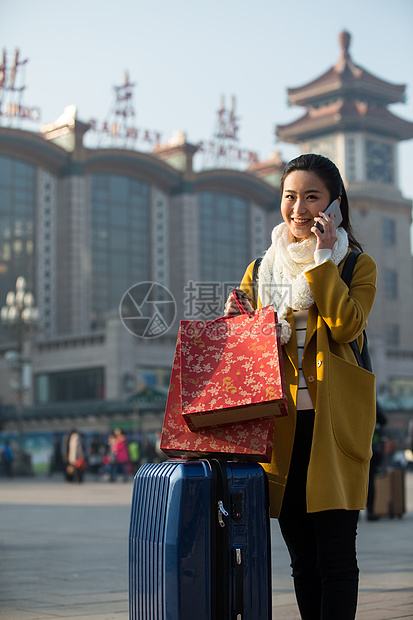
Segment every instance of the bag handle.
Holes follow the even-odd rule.
[[[237,290],[239,289],[234,289],[231,293],[235,300],[238,308],[240,312],[240,314],[249,314],[247,310],[244,307],[239,300],[237,294]],[[219,317],[207,323],[205,327],[209,327],[210,325],[219,321],[227,320],[233,318],[231,315],[224,315],[226,316]]]
[[[252,281],[255,302],[256,308],[258,305],[258,295],[259,297],[258,288],[259,270],[263,257],[260,257],[255,260],[253,268]]]
[[[241,314],[248,314],[248,311],[244,308],[243,304],[239,301],[238,297],[237,292],[238,289],[234,289],[232,292],[232,296],[233,296],[236,302],[237,306],[240,311]]]

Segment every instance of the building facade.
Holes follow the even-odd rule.
[[[17,276],[24,276],[39,309],[40,323],[25,344],[24,358],[31,359],[32,383],[26,386],[23,397],[25,416],[29,417],[32,410],[40,420],[42,407],[50,420],[51,408],[55,408],[57,419],[70,401],[74,411],[85,409],[85,403],[100,402],[104,410],[107,403],[128,399],[145,386],[167,389],[180,318],[215,318],[222,315],[228,289],[238,284],[248,263],[263,252],[268,245],[271,227],[280,221],[278,183],[283,164],[279,157],[255,166],[253,171],[214,169],[193,172],[193,157],[197,149],[180,135],[167,144],[158,145],[152,154],[117,148],[88,149],[84,145],[84,136],[90,127],[77,119],[73,109],[45,127],[40,135],[16,129],[0,128],[0,202],[1,232],[0,293],[3,305],[8,291],[13,290]],[[127,291],[156,282],[159,291],[171,295],[173,303],[161,307],[159,318],[164,329],[148,336],[130,326],[136,307]],[[3,372],[0,386],[2,403],[6,408],[15,401],[5,358],[1,362]],[[14,346],[12,332],[2,323],[1,344],[3,353]]]

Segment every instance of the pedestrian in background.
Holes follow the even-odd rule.
[[[139,468],[140,464],[140,449],[139,444],[136,438],[134,438],[129,442],[128,447],[129,456],[131,467],[131,472],[133,477]]]
[[[374,513],[375,489],[375,478],[379,472],[383,468],[384,456],[383,428],[387,422],[387,418],[378,402],[376,405],[376,425],[373,437],[372,446],[372,452],[373,452],[370,463],[368,492],[366,510],[367,508],[367,521],[375,521],[380,518]]]
[[[8,477],[12,477],[13,473],[12,467],[14,459],[14,453],[11,447],[9,438],[4,441],[4,445],[1,454],[1,459],[3,468],[4,476]]]
[[[289,416],[275,419],[274,444],[271,464],[263,464],[269,479],[271,517],[278,517],[282,534],[290,554],[297,603],[303,620],[354,620],[357,606],[359,572],[356,555],[356,536],[359,511],[366,506],[371,445],[375,422],[375,376],[359,367],[349,343],[356,339],[361,349],[363,334],[376,292],[376,265],[371,257],[363,253],[358,256],[349,289],[340,276],[346,257],[351,250],[362,251],[350,226],[348,200],[341,176],[334,163],[320,155],[304,154],[288,163],[281,178],[281,212],[284,222],[272,230],[272,244],[263,257],[258,276],[258,293],[255,297],[254,262],[248,267],[240,287],[253,301],[254,307],[274,305],[281,327],[281,341],[288,397]],[[339,204],[343,221],[337,229],[333,219],[323,212],[336,199]],[[239,314],[238,306],[231,295],[226,302],[226,315]],[[240,298],[247,312],[254,309],[245,297]],[[323,233],[315,225],[321,224]]]
[[[53,446],[50,461],[49,475],[51,476],[55,473],[62,473],[64,470],[64,465],[62,451],[62,447],[60,439],[58,435],[54,435],[53,440]]]
[[[94,435],[91,440],[89,448],[88,461],[88,471],[93,474],[97,479],[101,473],[103,452],[103,447],[101,443],[100,437],[98,435]]]
[[[111,449],[114,456],[114,460],[112,474],[112,481],[116,481],[119,476],[122,476],[124,481],[127,482],[127,465],[129,462],[128,442],[124,433],[120,428],[116,428],[113,434],[113,441],[112,439]]]
[[[102,479],[105,481],[112,481],[113,471],[115,459],[114,455],[112,451],[112,445],[115,439],[112,432],[108,437],[108,442],[104,449],[104,453],[102,459]]]
[[[68,482],[76,482],[80,483],[83,482],[84,474],[87,467],[86,454],[85,446],[81,435],[76,429],[72,429],[64,439],[64,452],[63,454],[66,467],[65,475]]]
[[[157,462],[157,456],[155,447],[153,443],[152,443],[147,435],[144,435],[142,439],[141,450],[141,464]]]

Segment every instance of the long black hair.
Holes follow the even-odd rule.
[[[301,155],[289,162],[284,169],[281,179],[280,186],[282,195],[285,180],[290,173],[296,171],[306,171],[314,173],[322,180],[330,194],[330,202],[341,196],[340,210],[342,214],[343,220],[340,225],[348,233],[349,247],[353,250],[363,251],[361,244],[355,238],[350,222],[348,197],[346,193],[341,175],[336,165],[329,159],[321,155],[311,153]]]

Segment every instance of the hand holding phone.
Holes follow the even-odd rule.
[[[332,218],[337,229],[343,219],[338,199],[335,199],[326,209],[324,212],[327,216],[332,217]],[[324,229],[323,225],[319,222],[315,222],[315,226],[320,232],[324,233]]]

